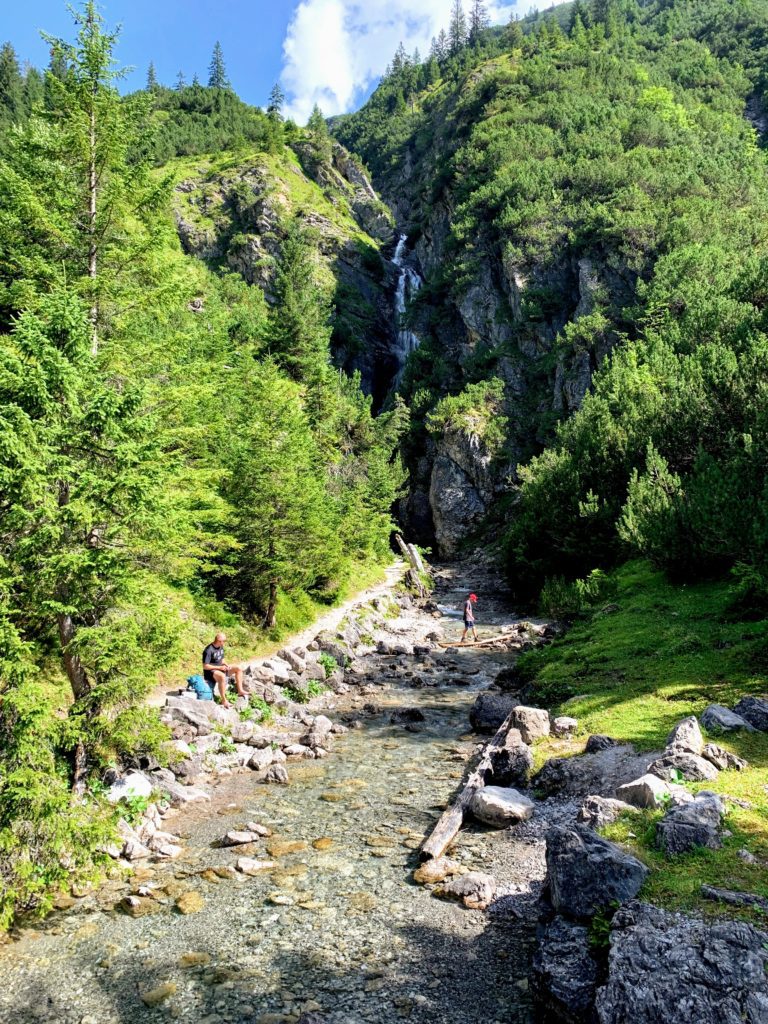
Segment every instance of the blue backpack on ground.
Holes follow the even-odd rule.
[[[187,678],[188,689],[195,691],[199,700],[208,701],[213,701],[213,693],[212,689],[206,680],[201,675],[193,675]]]

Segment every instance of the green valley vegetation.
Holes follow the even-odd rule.
[[[396,450],[407,417],[401,404],[376,420],[358,382],[331,365],[333,283],[318,253],[318,241],[296,217],[274,241],[274,303],[224,266],[209,266],[182,253],[173,216],[174,173],[152,167],[170,156],[236,144],[296,165],[296,182],[311,190],[286,142],[303,135],[285,125],[278,108],[263,114],[246,107],[229,90],[220,49],[211,65],[211,85],[165,90],[152,79],[149,90],[121,99],[112,56],[116,40],[90,0],[77,11],[75,42],[51,39],[52,63],[44,77],[20,76],[10,48],[2,50],[0,105],[5,126],[0,165],[0,714],[0,926],[24,910],[45,908],[58,887],[97,869],[117,816],[101,802],[99,781],[106,766],[158,749],[166,733],[144,701],[160,670],[187,657],[194,664],[212,626],[225,624],[243,639],[297,624],[389,557],[390,511],[405,481]]]

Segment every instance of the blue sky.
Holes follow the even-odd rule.
[[[204,82],[215,40],[221,41],[230,79],[237,93],[250,103],[264,105],[274,81],[281,80],[289,99],[290,113],[303,122],[316,101],[327,115],[355,108],[369,93],[402,38],[410,51],[419,46],[424,53],[432,36],[448,22],[449,0],[186,0],[100,0],[108,25],[123,24],[118,56],[122,64],[136,67],[126,81],[128,89],[144,85],[149,59],[154,61],[160,82],[173,84],[180,69],[190,80],[195,71]],[[4,9],[0,18],[0,41],[11,40],[21,58],[41,67],[49,58],[38,31],[71,38],[72,25],[63,0],[0,0]],[[527,12],[531,0],[489,0],[488,6],[494,23],[506,22],[513,11]]]

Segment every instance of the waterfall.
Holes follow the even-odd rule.
[[[399,239],[392,261],[393,265],[400,271],[395,295],[395,319],[397,330],[396,346],[393,354],[397,364],[397,370],[395,374],[392,387],[396,390],[402,379],[406,361],[409,355],[419,347],[420,340],[416,334],[404,326],[403,321],[408,303],[415,297],[422,285],[422,278],[411,266],[406,265],[406,235],[402,234]]]

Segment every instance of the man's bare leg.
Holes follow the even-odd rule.
[[[231,706],[226,696],[227,684],[227,677],[225,673],[220,671],[214,671],[213,675],[218,687],[219,694],[222,705],[226,708]]]
[[[466,643],[465,642],[468,630],[465,628],[462,635],[460,642],[462,644]]]
[[[237,696],[247,696],[243,686],[243,670],[239,666],[231,668],[231,673],[234,678]]]

